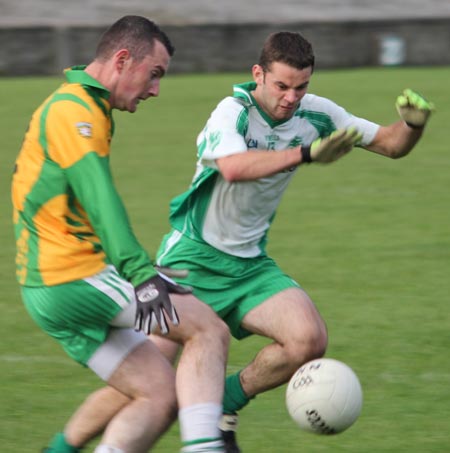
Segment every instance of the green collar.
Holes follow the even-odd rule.
[[[290,120],[290,118],[285,120],[274,120],[260,107],[251,93],[253,91],[256,89],[257,85],[255,82],[245,82],[245,83],[233,85],[233,97],[238,98],[242,100],[247,104],[255,107],[266,122],[272,129]]]
[[[69,68],[64,71],[66,78],[69,83],[78,83],[84,86],[89,86],[98,89],[102,98],[108,100],[111,92],[107,89],[95,79],[85,72],[86,65],[77,65]]]

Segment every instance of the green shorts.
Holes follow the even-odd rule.
[[[111,329],[109,322],[120,312],[134,301],[134,295],[131,285],[119,277],[116,270],[111,266],[101,272],[87,279],[53,286],[35,287],[22,287],[21,291],[23,300],[28,311],[36,323],[48,334],[60,343],[68,355],[86,367],[90,358],[105,341]]]
[[[252,334],[240,327],[243,317],[251,310],[265,301],[272,296],[288,288],[301,286],[291,278],[285,274],[271,258],[264,256],[253,258],[241,258],[224,253],[205,243],[197,242],[185,236],[174,230],[164,237],[157,255],[157,263],[162,266],[189,270],[188,278],[178,279],[179,283],[186,284],[193,287],[195,296],[212,307],[215,311],[228,325],[233,336],[239,340]]]

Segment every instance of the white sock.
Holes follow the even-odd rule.
[[[198,451],[211,452],[215,451],[219,452],[224,450],[218,425],[222,414],[222,405],[213,403],[203,403],[190,406],[179,410],[178,416],[180,425],[181,439],[184,445],[183,452],[194,452]]]
[[[125,453],[125,451],[121,449],[113,447],[107,445],[101,444],[102,445],[98,445],[94,451],[94,453]]]

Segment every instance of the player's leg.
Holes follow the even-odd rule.
[[[166,358],[169,362],[175,365],[177,359],[179,355],[181,346],[180,344],[168,338],[151,334],[150,338],[157,346],[160,351]]]
[[[174,302],[180,317],[184,322],[171,331],[170,338],[183,346],[178,362],[176,377],[177,394],[179,407],[179,418],[182,440],[185,445],[184,452],[195,451],[205,451],[196,449],[194,442],[201,446],[200,439],[212,439],[205,445],[210,445],[212,452],[214,446],[223,446],[218,424],[222,414],[222,404],[226,366],[230,336],[229,330],[225,323],[216,315],[210,307],[200,302],[192,296],[174,296]]]
[[[227,377],[225,386],[224,409],[224,415],[221,420],[220,427],[225,444],[227,453],[241,453],[236,440],[236,433],[238,422],[237,412],[249,403],[251,399],[258,394],[287,382],[299,366],[309,360],[322,356],[325,351],[327,340],[326,327],[313,303],[304,291],[297,287],[290,287],[270,297],[265,301],[251,309],[242,319],[240,327],[249,332],[275,340],[259,351],[253,361],[240,371]]]
[[[172,329],[167,338],[183,345],[177,368],[177,385],[178,401],[180,408],[211,401],[221,405],[223,393],[223,387],[230,337],[229,328],[214,312],[209,306],[198,301],[195,297],[174,295],[173,300],[180,318],[184,319],[184,323]]]
[[[189,439],[195,435],[195,431],[191,434],[190,427],[200,423],[201,419],[196,422],[196,410],[202,410],[202,405],[206,403],[206,410],[212,402],[214,411],[213,415],[206,413],[208,430],[214,430],[214,436],[218,435],[217,426],[221,411],[225,363],[229,338],[228,329],[223,322],[218,319],[210,309],[196,301],[185,300],[187,296],[179,296],[174,299],[174,303],[183,322],[176,328],[172,327],[169,337],[151,335],[152,340],[173,364],[180,349],[180,344],[187,344],[188,348],[182,355],[180,359],[181,365],[177,373],[177,391],[184,401],[179,407],[184,408],[194,407],[194,414],[188,409],[185,413],[186,421],[182,422],[185,427],[184,439]],[[83,446],[96,435],[102,432],[107,424],[130,399],[111,387],[106,387],[92,394],[74,415],[67,425],[65,430],[66,438],[71,441],[72,445]],[[132,309],[128,309],[115,318],[112,323],[118,325],[126,325],[132,322],[133,315]],[[211,421],[211,416],[216,418],[217,422]],[[205,352],[208,357],[201,359]],[[198,356],[202,362],[196,361]]]
[[[122,407],[112,421],[117,426],[132,423],[131,429],[127,428],[127,433],[119,435],[121,429],[113,429],[114,435],[106,434],[106,442],[117,442],[116,448],[142,444],[146,448],[156,440],[169,425],[174,418],[176,410],[175,379],[173,368],[146,336],[131,329],[112,328],[108,325],[110,320],[133,301],[133,293],[127,292],[127,282],[120,282],[116,275],[110,275],[110,269],[90,278],[52,287],[22,288],[22,295],[26,306],[33,318],[43,330],[60,342],[68,355],[78,362],[89,367],[106,382],[110,382],[117,390],[130,398],[129,403]],[[61,434],[55,438],[49,450],[61,453],[70,453],[78,451],[78,445],[73,445]],[[91,413],[96,432],[104,422],[104,412],[100,412],[102,418],[95,420],[95,411]],[[158,420],[154,420],[154,414],[148,421],[145,415],[150,412],[150,405],[154,413],[159,411]],[[132,368],[133,374],[124,378],[123,369]],[[138,420],[135,424],[133,417],[134,412]],[[152,386],[156,388],[155,396],[151,390]],[[137,367],[137,356],[142,362]],[[98,397],[94,399],[98,407]]]
[[[184,451],[195,451],[201,443],[206,443],[202,448],[213,450],[214,446],[220,447],[221,443],[218,425],[222,412],[222,403],[226,365],[230,335],[228,327],[214,312],[210,307],[202,303],[192,295],[175,295],[170,296],[180,318],[180,325],[171,327],[168,335],[160,337],[157,331],[151,337],[155,344],[161,345],[165,354],[174,361],[179,344],[183,347],[177,364],[176,381],[177,396],[179,408],[179,417],[182,440],[185,445]],[[128,308],[116,318],[115,322],[120,324],[131,322],[130,318],[135,316]],[[210,439],[210,442],[200,442],[203,439]]]
[[[114,415],[120,411],[129,401],[128,397],[110,386],[106,386],[92,393],[81,405],[69,420],[64,429],[64,435],[68,444],[75,446],[79,448],[85,445],[90,441],[102,433],[107,425]]]
[[[145,338],[139,342],[134,348],[130,346],[129,336],[137,336],[136,332],[124,329],[114,329],[107,341],[97,350],[88,363],[92,370],[107,381],[108,385],[116,389],[121,393],[129,397],[129,402],[123,406],[108,424],[98,448],[99,453],[104,448],[115,448],[119,452],[146,452],[167,429],[176,417],[175,373],[168,361],[161,355],[154,344]],[[124,359],[119,358],[124,349],[129,350]],[[112,364],[116,363],[121,360],[117,368]]]
[[[68,422],[64,430],[64,435],[67,443],[80,448],[102,433],[109,422],[129,401],[128,397],[110,386],[106,386],[92,393],[82,404],[72,416]],[[167,359],[174,365],[179,349],[179,344],[165,338],[152,335],[152,340]]]
[[[130,400],[127,396],[110,386],[106,386],[91,394],[71,417],[64,429],[64,437],[68,444],[79,448],[85,445],[103,432],[110,421]],[[173,341],[155,335],[151,335],[152,340],[170,363],[174,364],[179,351],[180,346]],[[59,433],[58,437],[60,442],[64,441]]]
[[[225,323],[219,319],[211,309],[191,296],[174,296],[174,302],[182,322],[179,327],[172,327],[168,338],[152,335],[153,341],[163,344],[162,348],[173,361],[180,343],[184,346],[177,373],[177,392],[180,402],[182,440],[186,442],[194,441],[198,438],[206,438],[215,439],[221,436],[218,430],[218,421],[222,412],[223,383],[229,342],[229,330]],[[114,417],[128,399],[125,395],[107,387],[89,398],[67,426],[65,435],[73,441],[73,445],[81,446],[88,442],[97,433],[103,431],[106,423]],[[110,322],[114,325],[119,326],[131,325],[134,320],[134,306],[130,306],[120,313]],[[89,429],[82,417],[83,414],[91,414]]]
[[[253,361],[237,376],[227,378],[225,391],[224,410],[239,409],[252,396],[286,382],[297,368],[307,360],[321,356],[326,349],[327,335],[325,325],[312,301],[294,280],[284,273],[270,257],[265,256],[252,259],[241,259],[227,255],[207,245],[198,243],[178,234],[173,233],[165,243],[160,252],[159,265],[189,269],[189,275],[183,280],[194,288],[195,295],[222,315],[236,338],[240,339],[250,334],[256,334],[272,339],[273,343],[258,353]],[[243,395],[238,393],[242,384],[243,388]],[[236,394],[229,397],[230,392]]]
[[[316,308],[306,292],[299,288],[292,287],[274,295],[261,304],[252,309],[243,317],[241,326],[248,331],[274,340],[272,344],[266,346],[258,352],[253,361],[240,372],[240,381],[246,396],[253,396],[278,386],[287,382],[298,367],[308,361],[320,357],[324,354],[327,344],[327,333],[325,324]]]

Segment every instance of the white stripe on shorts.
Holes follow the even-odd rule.
[[[161,255],[157,258],[157,264],[160,265],[165,256],[180,239],[181,239],[182,235],[178,230],[173,230],[170,234],[170,236],[165,245],[165,249]]]
[[[94,287],[106,295],[119,305],[123,309],[129,306],[134,297],[134,290],[132,285],[128,282],[120,277],[114,267],[110,265],[105,269],[94,276],[82,279],[87,283]]]

